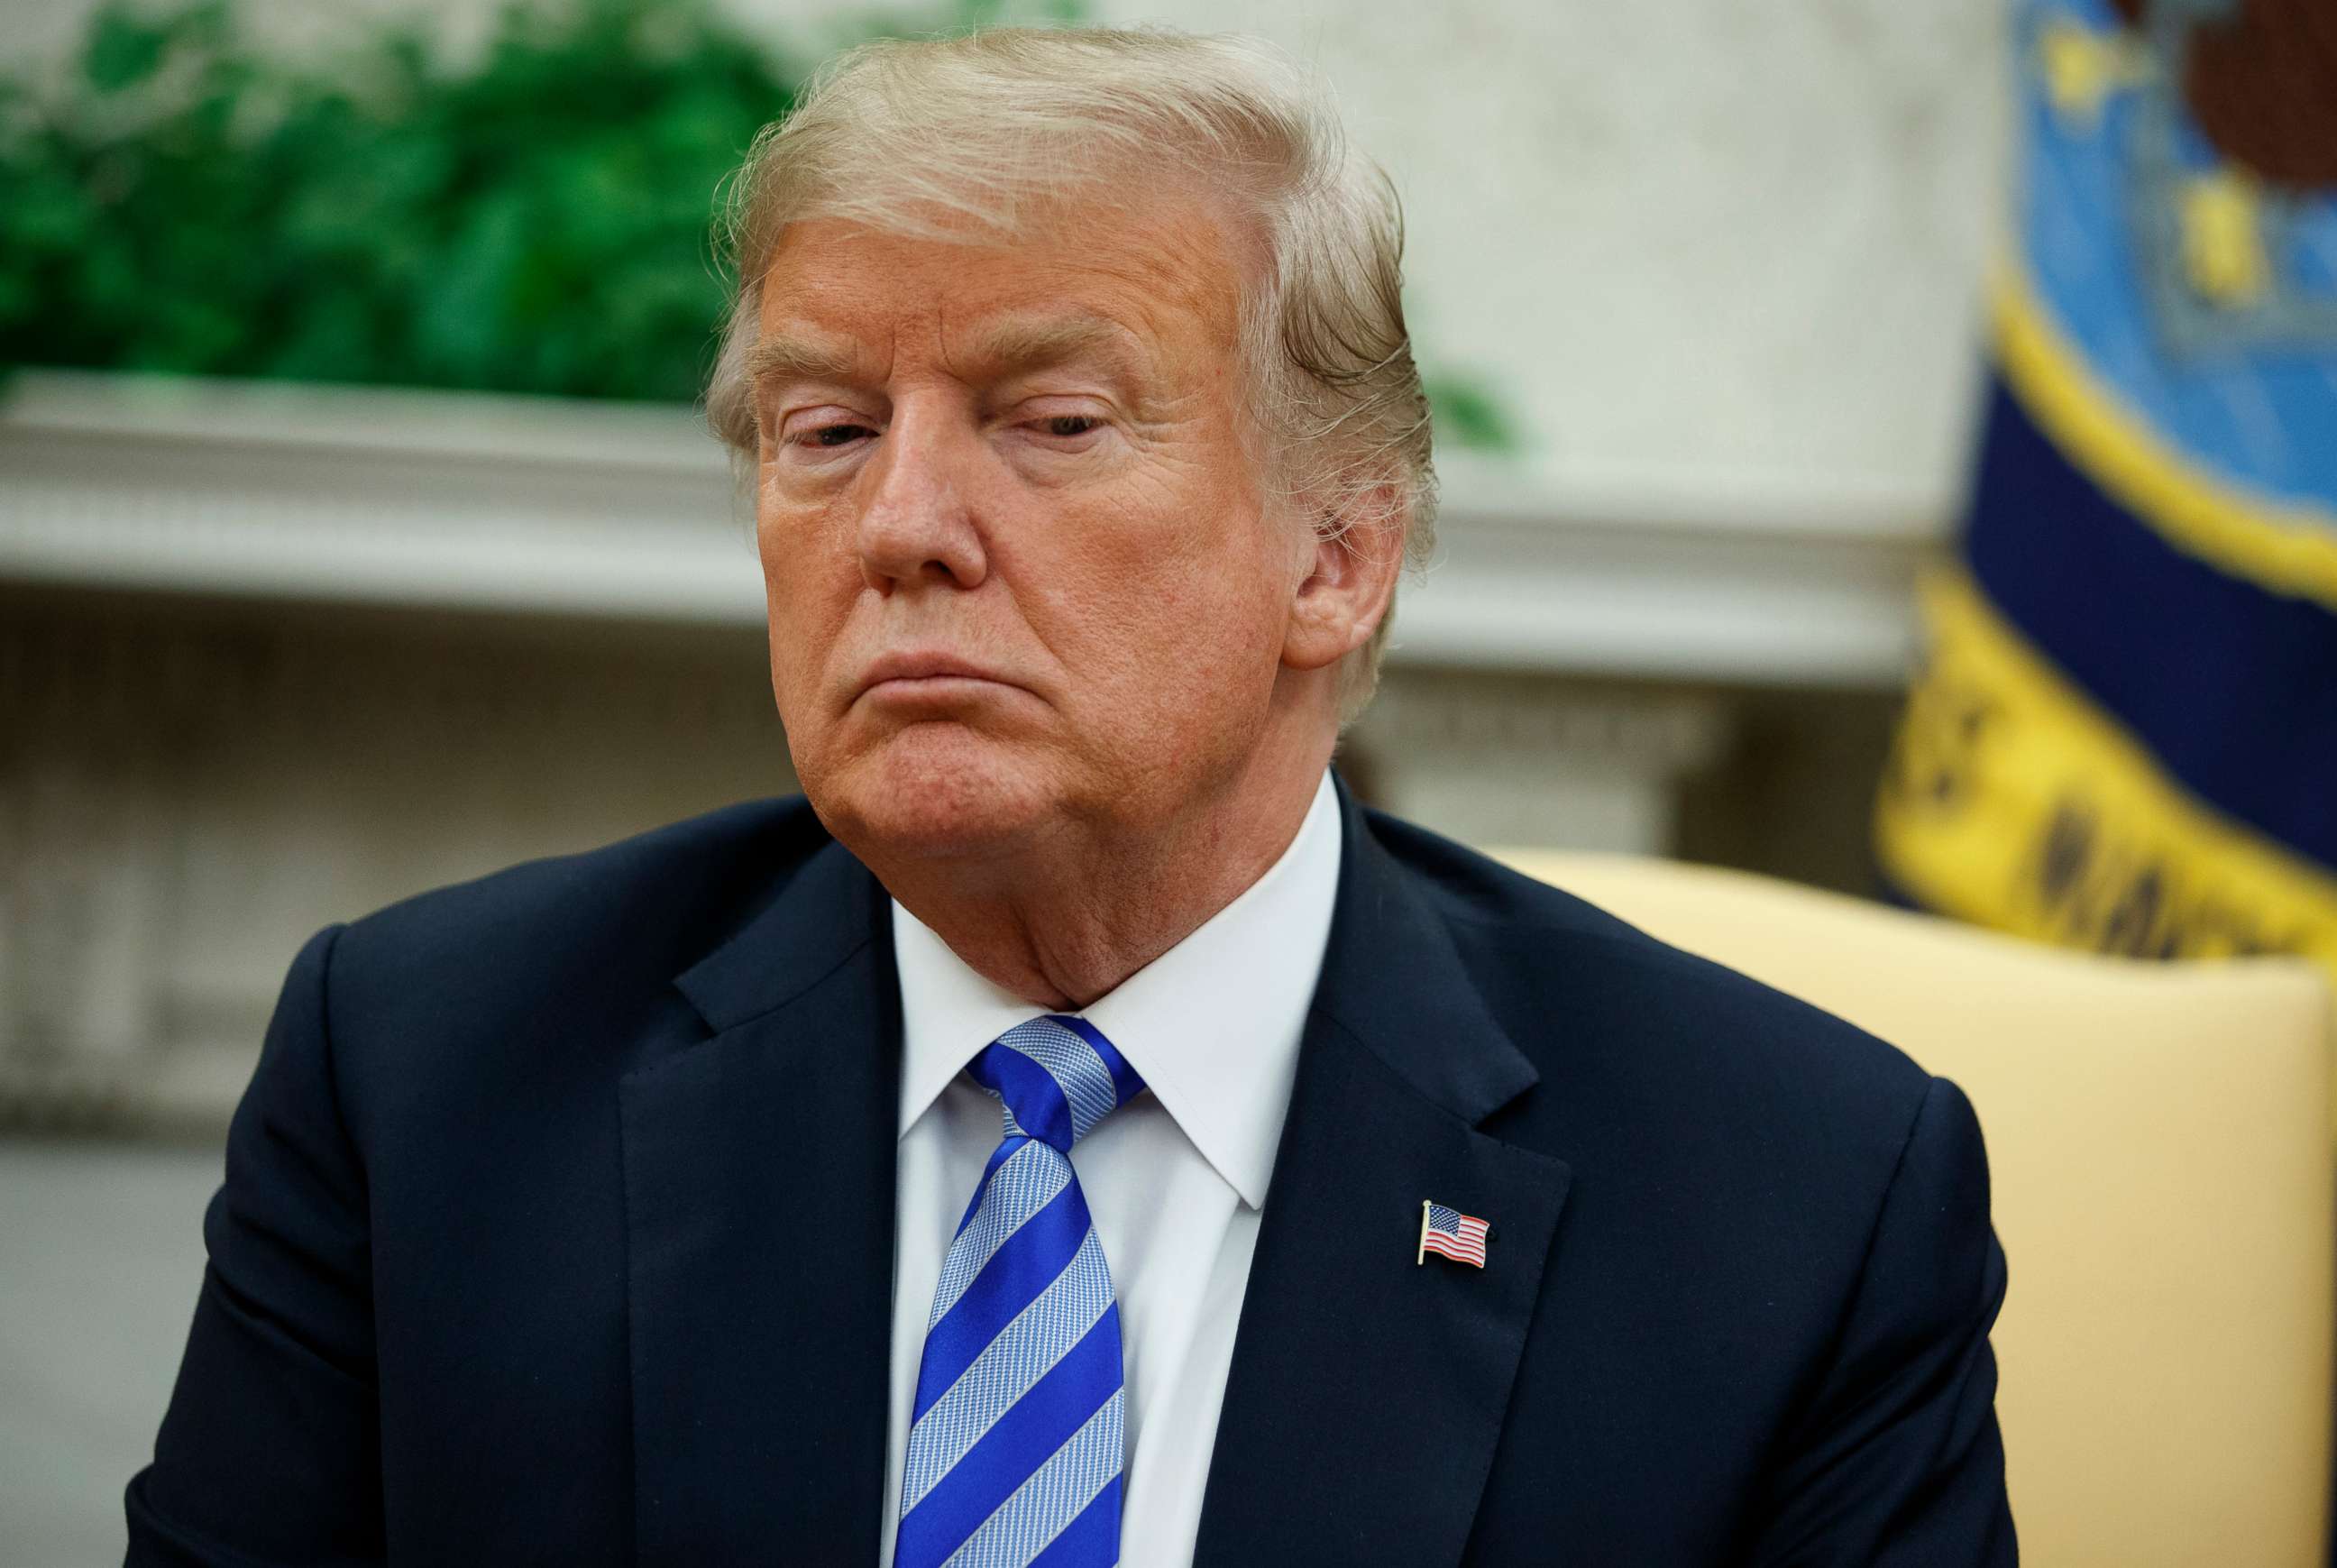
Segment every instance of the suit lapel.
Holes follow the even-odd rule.
[[[620,1088],[628,1214],[638,1561],[674,1564],[758,1560],[872,1561],[878,1541],[886,1434],[900,1027],[897,988],[882,896],[873,878],[839,847],[819,849],[760,916],[676,983],[716,1032],[627,1076]]]
[[[1479,1132],[1476,1123],[1532,1085],[1537,1074],[1491,1018],[1425,896],[1378,843],[1343,789],[1345,850],[1333,928],[1252,1264],[1210,1469],[1195,1561],[1205,1568],[1261,1563],[1449,1564],[1461,1557],[1498,1439],[1569,1177],[1564,1163]],[[1490,1220],[1495,1228],[1483,1271],[1415,1252],[1423,1199]]]

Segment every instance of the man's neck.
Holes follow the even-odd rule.
[[[1277,769],[1270,782],[1248,782],[1162,828],[1106,835],[1062,835],[1007,859],[972,864],[957,861],[875,867],[888,891],[978,974],[1041,1008],[1085,1007],[1181,941],[1259,880],[1295,840],[1318,789],[1327,757],[1317,756],[1308,765]]]

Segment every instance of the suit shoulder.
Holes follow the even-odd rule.
[[[533,860],[401,900],[351,924],[337,945],[334,964],[336,992],[359,985],[374,998],[394,1000],[404,987],[426,986],[444,995],[478,995],[502,988],[541,995],[568,981],[601,988],[640,981],[659,986],[735,929],[812,854],[832,841],[800,797],[737,804],[582,852]]]
[[[1445,924],[1464,963],[1513,1042],[1550,1081],[1581,1078],[1676,1083],[1689,1100],[1699,1084],[1722,1096],[1750,1096],[1765,1108],[1790,1106],[1821,1120],[1911,1122],[1931,1082],[1928,1074],[1897,1048],[1823,1009],[1721,964],[1677,947],[1581,898],[1415,827],[1374,816],[1373,830],[1411,872]]]

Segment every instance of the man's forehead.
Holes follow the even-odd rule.
[[[1105,310],[1060,303],[1002,308],[971,313],[935,309],[925,319],[936,345],[951,366],[968,376],[994,375],[1088,360],[1123,369],[1142,369],[1153,358],[1140,323],[1134,327]],[[748,374],[757,384],[789,380],[846,380],[879,374],[896,354],[898,331],[919,323],[885,317],[865,318],[783,309],[766,311],[762,332],[748,355]]]
[[[1001,240],[934,239],[827,217],[790,223],[769,255],[760,292],[761,368],[778,369],[798,365],[841,368],[838,359],[890,355],[911,341],[935,345],[953,360],[1040,364],[1080,357],[1147,358],[1171,338],[1194,335],[1231,343],[1239,287],[1217,224],[1188,202],[1155,200],[1127,208],[1086,207],[1032,222],[1019,236]]]

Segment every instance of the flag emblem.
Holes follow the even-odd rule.
[[[1423,1263],[1427,1253],[1433,1251],[1442,1256],[1481,1269],[1484,1267],[1491,1227],[1486,1220],[1462,1214],[1452,1208],[1423,1200],[1421,1237],[1415,1264]]]

